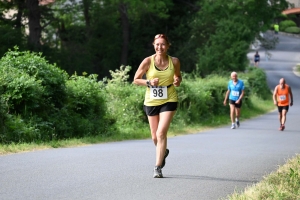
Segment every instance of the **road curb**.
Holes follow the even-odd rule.
[[[300,34],[296,34],[281,32],[278,33],[281,35],[292,36],[293,37],[300,38]]]
[[[300,77],[300,73],[297,69],[297,66],[294,66],[293,68],[293,72],[296,76]],[[300,63],[298,64],[299,66],[300,64]]]

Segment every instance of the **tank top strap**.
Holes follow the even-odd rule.
[[[172,61],[172,57],[168,55],[169,63],[169,65],[170,69],[174,69],[173,62]]]

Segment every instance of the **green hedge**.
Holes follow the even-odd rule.
[[[289,33],[298,34],[300,33],[300,28],[298,27],[289,27],[285,29],[285,32]]]
[[[20,52],[16,49],[8,52],[0,59],[0,120],[1,125],[0,134],[0,143],[45,141],[57,139],[72,138],[94,135],[108,134],[108,129],[112,128],[112,121],[106,111],[106,106],[104,98],[104,88],[102,83],[97,81],[97,75],[83,76],[75,76],[68,77],[66,72],[54,65],[50,64],[39,54],[28,52]]]
[[[283,20],[285,21],[281,21],[279,25],[279,29],[280,31],[284,31],[287,30],[285,29],[289,27],[293,27],[297,26],[295,22],[291,20]]]

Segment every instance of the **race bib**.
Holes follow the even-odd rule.
[[[280,101],[282,101],[286,100],[286,95],[280,95],[279,97]]]
[[[239,96],[239,91],[231,91],[232,96]]]
[[[167,86],[160,86],[154,87],[156,86],[151,86],[150,89],[150,98],[153,99],[167,99]]]

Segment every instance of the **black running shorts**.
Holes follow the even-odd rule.
[[[177,104],[179,103],[175,102],[167,102],[167,103],[157,106],[148,106],[144,105],[144,110],[146,114],[146,115],[151,116],[159,115],[159,113],[167,111],[173,111],[177,110]]]
[[[241,99],[239,104],[234,103],[237,101],[231,100],[229,98],[229,104],[234,104],[236,108],[241,108],[242,104],[242,100]]]
[[[282,110],[284,110],[288,111],[289,110],[289,106],[278,106],[278,112],[280,112],[281,114]]]

